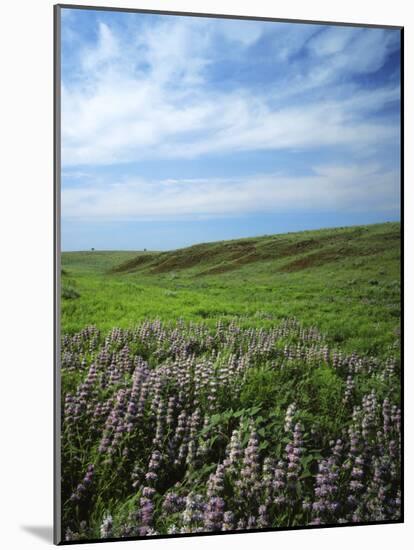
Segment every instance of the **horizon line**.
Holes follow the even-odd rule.
[[[320,227],[321,228],[312,228],[295,231],[290,231],[275,233],[255,234],[245,237],[238,237],[227,239],[220,239],[209,241],[198,241],[186,246],[164,249],[150,249],[144,248],[140,249],[130,248],[107,248],[109,249],[92,247],[86,249],[60,250],[60,253],[73,253],[96,252],[149,252],[147,253],[155,252],[159,253],[185,249],[194,246],[206,244],[211,244],[223,242],[227,242],[245,240],[256,238],[276,236],[296,234],[301,233],[322,231],[332,229],[344,229],[360,227],[370,227],[388,224],[401,224],[401,219],[396,220],[388,220],[383,222],[379,222],[363,224],[337,225]]]

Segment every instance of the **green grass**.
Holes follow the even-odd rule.
[[[329,341],[345,350],[376,355],[386,355],[393,346],[398,353],[400,316],[400,223],[374,225],[301,232],[203,244],[168,252],[67,252],[62,254],[62,331],[72,333],[90,324],[107,331],[114,326],[129,327],[144,319],[159,318],[166,321],[181,319],[213,323],[219,318],[237,317],[242,326],[269,326],[286,317],[296,317],[306,326],[316,326],[327,335]]]
[[[369,428],[361,443],[360,456],[384,458],[384,398],[392,408],[400,406],[399,330],[400,326],[400,223],[382,224],[267,236],[197,245],[167,252],[90,251],[62,253],[62,331],[67,337],[62,339],[62,403],[78,402],[80,409],[65,408],[62,426],[62,460],[63,530],[72,529],[75,538],[100,538],[102,520],[109,511],[113,518],[115,536],[125,537],[124,525],[136,529],[144,478],[155,445],[166,459],[161,468],[154,498],[154,524],[157,532],[164,533],[179,520],[179,514],[165,515],[162,504],[165,494],[172,490],[185,497],[191,491],[206,496],[209,477],[223,460],[233,430],[240,430],[240,445],[245,450],[254,424],[261,460],[268,457],[277,462],[286,458],[286,444],[292,440],[285,427],[286,411],[295,402],[295,421],[303,425],[303,455],[300,460],[301,473],[291,508],[270,508],[271,526],[307,525],[311,518],[302,506],[303,499],[310,502],[314,498],[319,461],[331,455],[331,441],[345,441],[343,460],[349,457],[349,428],[359,423]],[[106,454],[99,446],[111,432],[106,423],[107,415],[117,414],[117,399],[131,391],[135,366],[145,360],[151,372],[151,384],[144,400],[143,419],[114,446],[114,454]],[[167,428],[161,441],[154,442],[159,413],[157,388],[162,388],[164,404],[181,395],[179,408],[191,415],[197,406],[204,418],[193,438],[194,445],[203,445],[206,449],[193,465],[178,462],[180,446],[174,444],[180,409],[174,410],[174,423]],[[243,517],[257,514],[260,498],[240,502],[236,481],[242,478],[242,469],[226,477],[224,495],[228,508]],[[394,501],[400,487],[398,458],[385,456],[394,472],[387,482],[387,501]],[[94,481],[78,499],[71,500],[91,463],[95,467]],[[340,494],[341,514],[345,511],[351,471],[342,467]],[[366,464],[363,499],[371,505],[370,483],[377,469]],[[364,418],[367,396],[375,402],[375,415]],[[237,358],[238,366],[228,379],[226,373]],[[161,319],[164,324],[153,323],[150,331],[146,320]],[[397,518],[398,511],[386,511],[386,518]],[[96,406],[110,406],[95,416]],[[142,321],[146,330],[131,330]],[[102,330],[81,330],[92,324]],[[399,438],[396,430],[385,437]],[[217,388],[212,404],[211,387]],[[199,384],[199,380],[209,380],[208,385]],[[399,428],[394,418],[392,430]],[[115,326],[128,330],[112,331]]]

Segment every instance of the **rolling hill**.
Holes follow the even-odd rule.
[[[112,268],[111,273],[124,273],[161,274],[177,272],[194,276],[216,275],[243,269],[246,266],[263,264],[271,270],[275,269],[281,272],[294,272],[358,258],[367,259],[390,254],[398,254],[400,245],[400,226],[397,222],[367,226],[361,226],[310,231],[200,244],[176,250],[164,252],[141,253]]]
[[[306,326],[314,326],[325,333],[333,345],[340,345],[342,349],[378,355],[386,355],[399,349],[401,307],[400,262],[401,243],[399,222],[310,231],[207,243],[165,252],[101,251],[62,252],[62,332],[73,333],[90,324],[106,330],[115,326],[130,327],[143,320],[157,318],[164,321],[202,322],[213,326],[219,318],[225,322],[235,319],[244,326],[261,327],[270,326],[285,318],[294,317]]]

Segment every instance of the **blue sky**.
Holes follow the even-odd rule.
[[[200,242],[316,228],[399,220],[400,142],[400,34],[398,30],[172,16],[62,8],[62,249],[172,249]]]

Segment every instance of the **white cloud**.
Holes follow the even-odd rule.
[[[340,99],[341,88],[330,95],[330,100],[310,99],[303,95],[304,91],[333,82],[341,70],[370,71],[384,63],[390,40],[379,40],[380,34],[359,33],[351,41],[350,33],[316,32],[319,27],[308,26],[305,34],[288,30],[294,27],[280,24],[280,34],[286,38],[285,50],[277,48],[284,42],[281,37],[274,45],[274,56],[287,57],[304,46],[304,41],[309,40],[309,50],[314,55],[323,55],[323,65],[312,73],[299,75],[271,90],[267,89],[241,87],[236,91],[218,91],[211,88],[206,80],[206,72],[213,62],[214,42],[218,31],[239,44],[237,48],[250,46],[266,33],[266,25],[258,22],[221,20],[219,27],[210,26],[208,19],[194,19],[170,18],[157,25],[143,27],[122,37],[102,22],[99,26],[99,38],[94,48],[88,47],[81,52],[83,79],[62,83],[62,161],[64,166],[120,163],[148,158],[191,158],[206,154],[269,149],[306,149],[327,146],[340,146],[368,153],[379,144],[393,143],[397,138],[398,128],[387,123],[364,118],[364,112],[375,111],[397,96],[398,90],[388,88],[366,92],[354,90],[351,99]]]
[[[63,170],[61,173],[62,178],[71,179],[79,179],[83,180],[93,178],[92,174],[84,171],[78,170]]]
[[[269,54],[274,54],[276,58],[285,61],[291,59],[303,49],[311,38],[311,37],[320,32],[321,27],[317,25],[307,24],[300,24],[280,23],[277,28],[277,32],[275,32],[272,38],[272,50]]]
[[[62,189],[63,219],[70,219],[103,221],[114,220],[134,220],[191,219],[271,212],[308,211],[322,212],[327,211],[347,212],[352,211],[388,211],[399,208],[399,174],[394,171],[382,171],[378,165],[361,164],[350,166],[327,165],[316,167],[312,176],[292,177],[281,174],[271,174],[237,178],[190,179],[184,180],[170,179],[159,181],[132,179],[111,183],[93,184],[77,188]]]
[[[326,27],[309,41],[308,48],[312,53],[319,57],[328,56],[342,52],[347,45],[358,36],[361,31],[360,29],[353,27],[342,27],[338,33],[338,27]]]
[[[159,157],[166,158],[192,158],[205,154],[249,150],[317,148],[323,146],[344,146],[358,150],[375,147],[379,143],[392,143],[398,137],[398,128],[390,123],[366,119],[361,115],[380,108],[399,97],[399,91],[395,89],[383,89],[376,92],[358,93],[350,100],[320,101],[308,105],[272,110],[265,98],[253,98],[249,93],[207,94],[194,103],[178,106],[173,100],[167,101],[161,90],[147,82],[138,87],[135,82],[124,82],[119,90],[113,89],[111,85],[102,84],[98,93],[89,98],[70,96],[63,90],[65,109],[63,117],[64,134],[63,145],[64,164],[104,164]]]
[[[101,22],[99,24],[97,45],[89,48],[86,48],[81,58],[82,66],[85,72],[91,71],[95,72],[102,69],[104,65],[117,58],[120,52],[118,42],[111,30],[106,24]]]
[[[341,75],[354,74],[367,74],[374,73],[382,67],[390,53],[397,45],[396,38],[397,34],[380,29],[364,29],[348,27],[340,28],[328,27],[324,30],[311,38],[307,46],[308,50],[319,59],[318,64],[323,66],[318,70],[320,84],[333,80]]]
[[[400,89],[390,86],[364,90],[337,82],[338,76],[349,71],[368,74],[383,64],[392,45],[388,39],[379,44],[369,35],[352,31],[341,35],[312,28],[304,35],[285,32],[286,42],[280,37],[273,45],[275,58],[290,59],[305,46],[316,59],[319,69],[309,72],[292,71],[273,88],[240,86],[237,90],[221,90],[210,87],[206,76],[213,61],[212,43],[216,37],[203,19],[194,25],[179,18],[128,34],[128,43],[105,24],[99,25],[99,38],[95,47],[82,50],[82,79],[62,84],[62,154],[67,178],[75,179],[80,185],[62,187],[62,215],[64,219],[97,221],[114,220],[165,220],[210,218],[270,212],[389,211],[399,207],[399,173],[368,162],[383,145],[395,145],[399,138],[399,129],[396,123],[372,115],[400,97]],[[194,158],[206,155],[259,150],[309,150],[329,147],[341,150],[346,165],[331,165],[314,166],[312,175],[297,177],[280,173],[258,174],[254,177],[165,180],[161,181],[128,177],[95,181],[81,166],[113,164],[150,159]],[[235,48],[248,48],[267,33],[262,25],[251,27],[248,36],[242,33],[242,22],[229,28],[223,20],[222,32]],[[316,89],[321,93],[307,95],[307,91]]]
[[[201,19],[183,19],[177,18],[172,20],[167,19],[155,26],[147,26],[137,32],[134,37],[137,42],[129,47],[130,52],[134,52],[134,48],[136,48],[137,61],[147,64],[147,79],[151,81],[154,86],[170,86],[174,89],[178,87],[185,88],[189,86],[201,85],[204,81],[203,71],[209,63],[208,45],[211,38],[211,33],[207,24],[207,20]]]
[[[233,42],[240,43],[244,46],[248,47],[255,43],[269,27],[269,23],[265,22],[250,20],[242,20],[218,19],[215,23],[215,30],[228,40]]]

